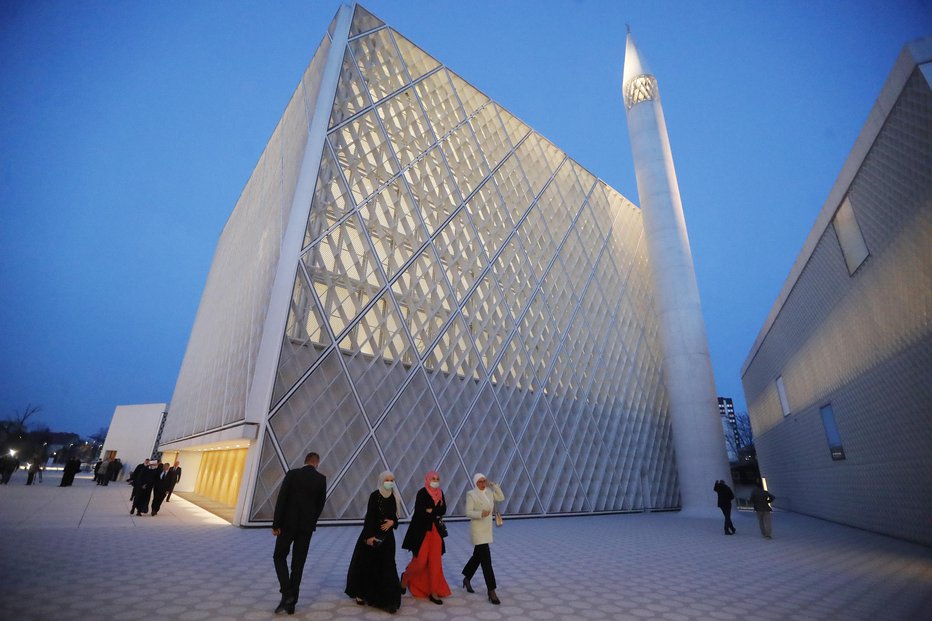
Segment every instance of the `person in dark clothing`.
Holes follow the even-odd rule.
[[[69,459],[64,466],[62,479],[60,483],[60,487],[66,487],[72,485],[76,474],[80,467],[80,460],[76,459]]]
[[[142,480],[144,472],[148,469],[150,459],[145,459],[143,463],[138,464],[128,479],[128,482],[132,485],[132,489],[130,498],[131,502],[135,497]],[[135,510],[131,510],[131,515]]]
[[[152,509],[152,516],[155,517],[158,513],[165,498],[169,487],[172,475],[170,472],[170,463],[163,463],[161,468],[156,470],[156,478],[153,484]]]
[[[39,461],[38,457],[34,457],[29,465],[27,478],[26,485],[32,485],[36,474],[39,472]]]
[[[273,559],[282,597],[274,613],[286,612],[290,615],[294,613],[311,538],[326,500],[326,477],[317,471],[320,459],[316,452],[307,453],[303,468],[291,469],[285,476],[280,488],[273,517],[272,532],[276,538]],[[289,552],[292,556],[290,574],[287,562]]]
[[[776,498],[763,488],[762,482],[758,482],[750,497],[751,502],[758,518],[760,530],[763,537],[770,539],[772,538],[772,510],[770,504]]]
[[[95,464],[93,470],[93,477],[96,484],[100,486],[100,471],[103,466],[103,460],[98,460]]]
[[[114,482],[117,480],[118,476],[122,469],[122,464],[121,459],[117,458],[110,462],[107,472],[108,480]]]
[[[149,466],[142,471],[134,474],[134,488],[133,505],[131,510],[131,514],[135,511],[136,515],[142,515],[148,513],[150,500],[154,486],[159,476],[159,468],[160,464],[151,460],[147,460]]]
[[[12,454],[0,457],[0,484],[8,484],[12,474],[19,468],[19,460]]]
[[[171,475],[168,485],[165,502],[170,502],[170,498],[176,484],[180,481],[182,469],[181,469],[179,461],[175,461],[173,466],[169,471]]]
[[[731,518],[732,502],[734,498],[734,494],[731,488],[726,484],[724,480],[717,480],[713,488],[717,495],[717,504],[723,513],[724,517],[724,535],[733,535],[736,531]]]
[[[395,489],[394,476],[390,471],[384,471],[379,475],[377,488],[369,497],[363,528],[356,544],[348,570],[345,593],[354,598],[357,604],[374,606],[394,614],[401,605],[401,594],[395,559],[395,544],[394,531],[398,526],[398,513],[401,505]]]

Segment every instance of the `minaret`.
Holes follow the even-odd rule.
[[[623,93],[653,286],[655,310],[658,316],[662,343],[664,380],[670,404],[670,411],[683,513],[710,514],[716,511],[715,496],[711,489],[717,479],[731,482],[707,339],[683,211],[656,78],[649,71],[639,56],[629,28],[626,47],[623,78]]]

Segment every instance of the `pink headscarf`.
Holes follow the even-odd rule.
[[[434,502],[435,505],[440,505],[443,501],[442,491],[439,487],[435,489],[430,486],[430,479],[435,476],[439,478],[439,473],[435,471],[429,471],[425,476],[425,488],[428,492]]]

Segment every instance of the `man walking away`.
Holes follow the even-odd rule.
[[[759,521],[760,530],[763,537],[770,539],[772,538],[772,510],[770,504],[776,498],[767,491],[763,489],[762,482],[758,481],[756,486],[751,495],[750,499]]]
[[[326,477],[317,471],[320,459],[316,452],[307,453],[303,468],[291,469],[285,476],[280,488],[273,517],[272,532],[276,538],[273,559],[282,598],[274,613],[286,612],[293,615],[298,598],[300,585],[311,538],[326,500]],[[292,556],[290,574],[286,563],[290,551]]]

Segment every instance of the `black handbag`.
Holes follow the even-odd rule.
[[[448,535],[448,531],[446,526],[442,519],[438,519],[435,523],[437,531],[441,538],[446,538]]]

